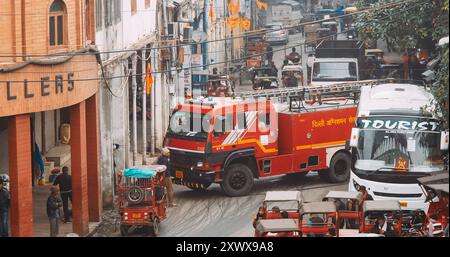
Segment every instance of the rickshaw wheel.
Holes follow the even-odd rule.
[[[154,221],[152,223],[152,230],[154,231],[152,231],[154,236],[158,236],[159,234],[159,219],[155,217]]]
[[[128,232],[130,228],[130,226],[121,224],[120,227],[120,232],[122,236],[127,236],[128,234]]]

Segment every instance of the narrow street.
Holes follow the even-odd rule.
[[[256,180],[254,187],[250,195],[242,197],[231,198],[224,195],[219,185],[212,185],[207,191],[194,191],[182,186],[174,186],[176,207],[168,209],[167,216],[169,217],[161,223],[159,236],[166,237],[252,237],[254,233],[252,222],[255,215],[264,198],[267,191],[297,190],[301,191],[303,200],[307,202],[320,201],[330,190],[346,190],[348,184],[331,184],[322,182],[319,178],[316,172],[312,172],[304,178],[297,178],[286,175]],[[129,237],[151,236],[142,229],[137,229],[129,233]],[[103,236],[121,236],[118,230],[112,234]],[[97,236],[102,236],[100,232]]]

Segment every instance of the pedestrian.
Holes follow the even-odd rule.
[[[272,61],[273,59],[273,50],[272,46],[268,45],[270,46],[267,46],[266,51],[267,60]]]
[[[168,197],[169,207],[173,207],[177,206],[175,205],[173,200],[174,196],[173,191],[172,176],[172,172],[170,162],[170,150],[167,148],[163,148],[161,152],[161,156],[158,158],[157,163],[158,165],[162,165],[166,166],[166,170],[165,177],[166,175],[165,182],[168,194]]]
[[[58,175],[55,180],[53,185],[55,186],[59,186],[60,193],[63,204],[64,218],[64,223],[67,223],[71,221],[71,212],[69,209],[69,199],[72,204],[72,177],[68,174],[69,170],[68,166],[64,166],[62,170],[62,174]]]
[[[59,233],[59,227],[60,211],[60,207],[63,205],[61,200],[58,195],[59,192],[58,187],[54,186],[53,185],[50,189],[50,194],[47,200],[47,214],[49,219],[50,225],[50,237],[57,237]]]
[[[2,178],[0,178],[0,237],[8,237],[8,220],[9,216],[10,200],[10,194],[9,192],[4,185],[4,182]]]

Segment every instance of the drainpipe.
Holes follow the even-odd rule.
[[[142,64],[142,71],[143,75],[142,76],[143,84],[142,82],[143,87],[142,108],[142,119],[143,139],[142,137],[143,144],[142,155],[143,153],[142,165],[146,165],[147,163],[146,159],[147,149],[147,116],[146,118],[147,110],[147,105],[146,100],[147,96],[146,87],[146,80],[145,82],[146,74],[146,50],[142,48],[142,54],[141,58]]]
[[[132,96],[133,98],[132,102],[133,108],[133,166],[137,165],[136,164],[137,152],[137,84],[136,79],[137,57],[137,53],[134,53],[132,61]]]

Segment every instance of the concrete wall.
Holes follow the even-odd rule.
[[[104,208],[107,208],[111,206],[113,198],[114,186],[114,178],[113,167],[115,161],[116,167],[116,172],[131,165],[129,151],[130,153],[130,130],[129,119],[130,115],[129,104],[129,88],[130,84],[127,77],[108,80],[109,86],[114,95],[108,89],[105,84],[101,84],[100,97],[100,138],[101,166]],[[145,1],[137,1],[136,13],[131,11],[131,0],[125,0],[121,1],[113,0],[99,0],[96,4],[97,10],[104,10],[97,15],[96,44],[100,51],[115,49],[125,49],[136,48],[132,45],[144,37],[152,34],[155,30],[157,16],[156,13],[156,7],[157,1],[150,1],[150,5],[146,8]],[[116,62],[111,63],[106,67],[107,77],[112,76],[128,76],[128,57],[124,56],[119,58]],[[123,55],[125,53],[111,53],[102,55],[102,59],[106,61],[110,60],[119,55]],[[113,144],[119,144],[119,150],[113,151]],[[155,84],[159,82],[155,76]]]

